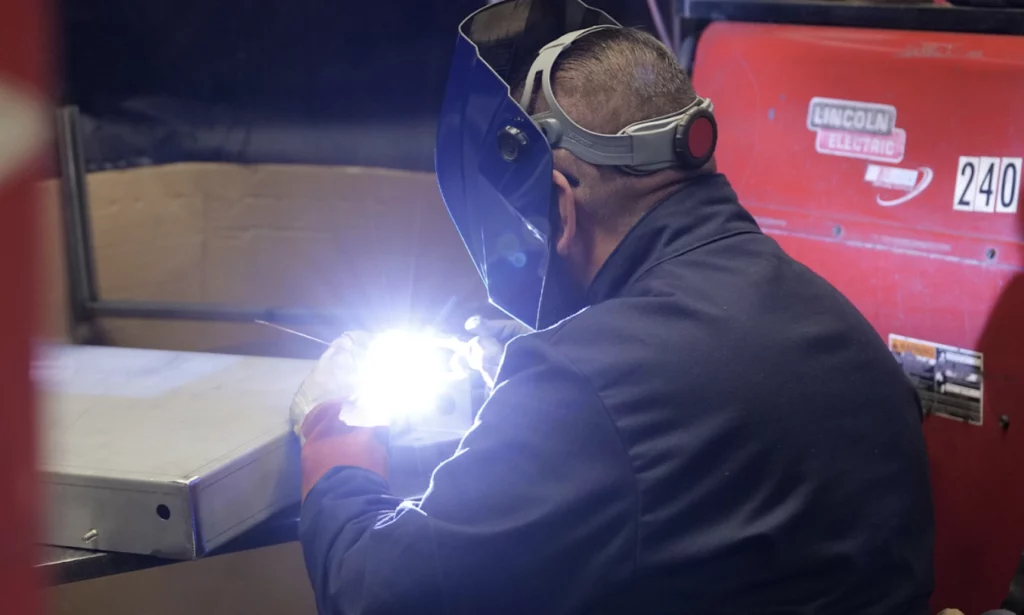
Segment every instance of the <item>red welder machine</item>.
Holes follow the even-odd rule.
[[[1020,196],[1024,147],[1024,10],[1007,6],[900,5],[867,3],[681,0],[677,10],[689,44],[687,55],[698,92],[714,101],[721,128],[717,161],[761,226],[789,252],[840,288],[873,323],[918,389],[926,412],[924,429],[930,453],[936,516],[936,609],[953,606],[971,614],[998,607],[1024,613],[1021,554],[1024,549],[1024,205]]]

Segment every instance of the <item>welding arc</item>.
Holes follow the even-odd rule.
[[[262,320],[254,320],[255,323],[268,326],[272,328],[313,341],[325,346],[330,346],[330,344],[323,340],[277,324]]]

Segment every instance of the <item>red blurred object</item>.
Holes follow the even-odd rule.
[[[982,425],[930,415],[924,425],[931,458],[936,516],[936,608],[955,607],[971,614],[999,607],[1024,546],[1024,221],[1019,182],[1024,144],[1024,37],[764,24],[724,23],[711,25],[699,39],[694,74],[697,91],[713,100],[720,128],[717,161],[766,232],[775,237],[789,253],[827,278],[857,305],[884,338],[894,334],[983,353]]]
[[[30,346],[34,322],[33,303],[36,279],[34,261],[35,172],[41,168],[47,113],[42,101],[46,82],[45,28],[40,3],[29,0],[4,0],[0,5],[0,210],[4,214],[0,226],[0,283],[3,289],[0,306],[0,486],[4,493],[0,507],[0,526],[6,529],[0,556],[0,612],[22,615],[35,615],[41,612],[40,576],[35,572],[37,524],[39,516],[34,459],[33,394],[29,378]]]

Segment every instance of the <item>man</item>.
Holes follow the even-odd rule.
[[[932,586],[932,518],[927,467],[916,394],[871,326],[838,292],[763,235],[713,163],[715,128],[710,102],[698,98],[670,52],[648,35],[617,27],[603,12],[563,2],[502,2],[482,9],[463,23],[439,128],[437,162],[442,194],[496,305],[539,330],[508,344],[495,389],[455,455],[435,470],[429,491],[419,500],[402,502],[388,493],[386,449],[369,429],[344,424],[344,399],[320,404],[302,423],[305,496],[300,534],[320,613],[518,613],[924,614]]]

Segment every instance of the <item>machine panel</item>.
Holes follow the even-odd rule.
[[[722,23],[709,26],[698,41],[694,73],[697,91],[713,100],[721,131],[717,161],[762,227],[790,253],[839,287],[872,322],[918,387],[928,414],[924,427],[931,460],[936,511],[936,608],[955,607],[974,613],[999,606],[1024,546],[1024,212],[1020,204],[1024,139],[1024,37],[763,24]]]

